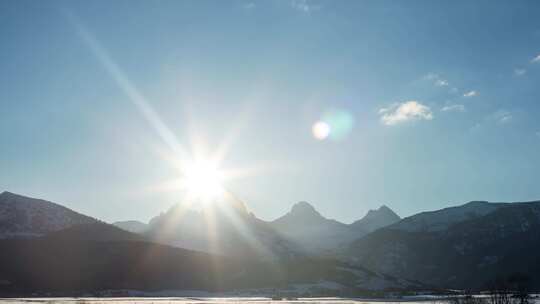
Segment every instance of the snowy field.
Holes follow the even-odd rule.
[[[214,297],[210,298],[206,297],[163,298],[140,298],[135,298],[22,298],[0,299],[0,304],[184,304],[195,303],[199,304],[206,303],[214,304],[221,303],[238,303],[247,304],[252,303],[256,304],[273,303],[277,304],[282,303],[307,303],[312,304],[319,303],[332,304],[330,303],[343,304],[352,303],[365,304],[375,303],[374,304],[407,302],[409,304],[440,304],[442,301],[436,301],[424,300],[420,301],[411,299],[404,299],[394,300],[390,299],[372,300],[367,300],[347,298],[337,298],[333,297],[323,298],[300,298],[292,300],[285,300],[275,301],[270,298],[262,297]]]
[[[92,298],[92,297],[78,298],[0,298],[0,304],[185,304],[194,303],[198,304],[207,303],[212,304],[223,303],[260,304],[301,303],[314,304],[318,303],[329,304],[333,303],[340,304],[378,304],[389,303],[426,304],[441,304],[448,303],[443,297],[433,296],[423,296],[421,297],[406,297],[398,299],[368,299],[328,297],[324,298],[302,298],[287,300],[274,300],[264,297],[168,297],[153,298],[145,297],[107,298]],[[537,297],[530,302],[534,304],[540,304],[540,301]]]

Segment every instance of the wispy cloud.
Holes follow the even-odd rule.
[[[468,97],[466,98],[474,97],[478,95],[478,92],[474,90],[472,90],[463,94],[463,97]]]
[[[456,94],[460,92],[461,90],[457,87],[453,85],[452,87],[449,81],[438,74],[434,73],[429,73],[422,78],[432,83],[434,86],[447,88],[450,93]],[[467,92],[463,93],[463,97],[473,97],[478,95],[478,91],[472,90]]]
[[[425,76],[424,75],[424,79],[431,81],[434,85],[442,87],[447,86],[449,86],[449,82],[445,79],[444,79],[439,75],[434,73],[430,73]]]
[[[500,109],[485,116],[473,126],[470,130],[472,132],[477,132],[490,130],[492,128],[497,125],[502,126],[510,124],[514,119],[514,112],[504,109]]]
[[[308,13],[321,9],[321,5],[317,4],[314,4],[313,2],[306,0],[291,0],[290,4],[292,8],[293,8],[304,13]]]
[[[514,75],[518,77],[521,76],[525,75],[527,71],[526,69],[518,68],[516,69],[514,69]]]
[[[444,106],[441,110],[441,111],[446,112],[465,112],[465,106],[461,104],[453,104],[455,105],[450,105]]]
[[[439,79],[437,81],[436,79],[435,85],[440,86],[448,86],[449,84],[447,80]]]
[[[531,63],[540,63],[540,54],[539,54],[531,60]]]
[[[497,123],[501,124],[505,124],[511,122],[513,118],[513,116],[511,112],[503,109],[499,109],[498,111],[494,112],[491,116],[491,118],[495,120]]]
[[[386,125],[390,126],[409,121],[416,120],[433,120],[433,115],[431,110],[429,107],[422,104],[417,101],[405,101],[407,102],[399,103],[395,104],[387,108],[383,108],[378,111],[381,116],[381,122]]]
[[[538,138],[540,138],[540,131],[538,131],[535,133]]]

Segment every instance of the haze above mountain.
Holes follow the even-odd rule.
[[[142,233],[162,243],[191,249],[223,254],[235,254],[239,251],[245,252],[246,246],[279,255],[287,252],[320,253],[348,243],[379,228],[392,224],[400,220],[399,216],[386,206],[382,206],[376,210],[371,210],[362,218],[351,224],[345,224],[335,220],[325,218],[310,204],[306,202],[301,202],[294,204],[288,213],[273,221],[267,222],[259,219],[253,214],[248,212],[243,203],[237,201],[237,207],[232,207],[225,201],[200,211],[188,209],[179,204],[173,207],[165,213],[153,218],[149,224],[133,221],[116,222],[115,225],[125,230],[137,233]],[[213,237],[207,230],[211,226],[207,221],[212,218],[213,230],[220,233],[219,237]],[[251,238],[251,242],[240,245],[247,238]],[[284,247],[277,252],[273,252],[280,247]]]
[[[177,204],[164,213],[153,218],[148,225],[148,229],[143,234],[149,238],[161,243],[184,248],[231,256],[238,256],[253,255],[273,259],[294,256],[299,252],[296,245],[274,231],[268,223],[259,219],[253,214],[249,212],[243,203],[230,197],[218,203],[209,205],[200,210],[193,210],[181,204]]]

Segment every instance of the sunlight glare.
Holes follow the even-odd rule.
[[[211,201],[223,195],[224,189],[222,185],[223,175],[212,162],[206,161],[198,161],[191,164],[187,165],[183,171],[183,175],[185,186],[188,196],[205,201]]]

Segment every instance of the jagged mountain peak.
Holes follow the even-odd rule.
[[[322,223],[329,222],[345,225],[333,220],[328,219],[323,216],[316,210],[314,206],[309,203],[304,201],[299,202],[294,204],[289,212],[277,219],[272,222],[279,225],[290,226],[307,225],[311,226],[318,225]]]
[[[300,201],[292,206],[291,210],[286,214],[271,222],[272,227],[281,234],[292,240],[308,251],[332,248],[340,244],[343,237],[350,234],[347,225],[334,220],[325,218],[316,210],[314,206],[304,201]]]
[[[229,256],[255,256],[265,259],[272,259],[296,255],[295,246],[276,233],[268,223],[259,219],[247,209],[246,204],[231,195],[211,204],[196,206],[180,203],[173,206],[166,212],[159,215],[150,220],[148,227],[143,233],[147,237],[156,241],[178,247]]]
[[[385,211],[392,211],[393,213],[393,210],[389,207],[386,205],[384,204],[380,206],[377,210],[382,211],[380,210]]]
[[[381,216],[386,216],[393,217],[399,220],[400,218],[394,211],[387,206],[383,204],[378,208],[369,210],[367,214],[365,215],[364,219],[369,218],[371,218]]]
[[[416,214],[388,227],[374,232],[352,243],[347,254],[357,263],[378,271],[397,276],[406,276],[410,279],[429,282],[435,286],[447,286],[451,288],[484,288],[496,279],[519,272],[531,278],[531,282],[540,283],[537,275],[539,267],[537,253],[539,249],[538,235],[540,235],[540,201],[532,202],[494,203],[479,201],[473,201],[457,206]]]
[[[393,224],[397,222],[401,219],[392,209],[385,205],[381,205],[378,209],[373,210],[369,210],[365,216],[361,219],[351,224],[354,227],[359,230],[362,230],[366,232],[370,232],[383,227]]]
[[[314,215],[319,217],[323,216],[316,210],[314,206],[309,203],[304,201],[300,201],[292,206],[291,211],[290,209],[290,214],[294,214],[301,215],[299,214],[306,215]]]

